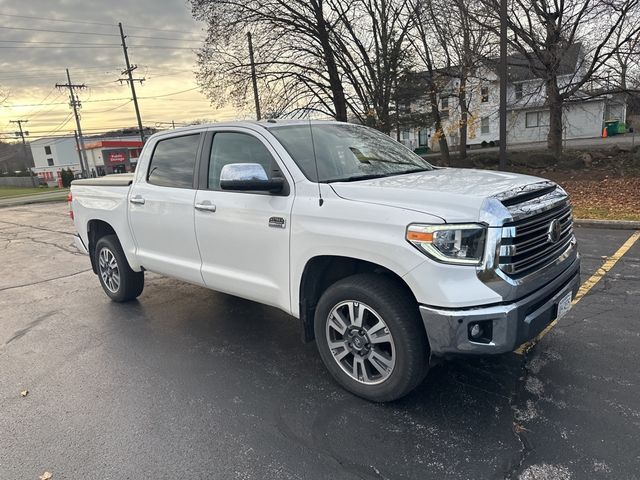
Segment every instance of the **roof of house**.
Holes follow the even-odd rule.
[[[508,80],[515,83],[541,78],[544,71],[542,63],[532,54],[533,65],[531,65],[529,60],[523,53],[516,53],[507,56]],[[558,75],[569,75],[574,73],[578,67],[582,45],[581,43],[574,43],[565,49],[558,68]],[[430,76],[428,71],[406,73],[402,82],[408,88],[422,85],[426,85],[428,77]],[[441,78],[455,78],[458,74],[458,66],[452,66],[447,68],[433,69],[434,76]],[[485,65],[497,74],[499,59],[498,57],[488,58],[484,61]]]
[[[507,57],[508,81],[517,83],[541,78],[544,71],[544,67],[541,61],[535,55],[531,54],[531,61],[527,56],[522,53],[518,52]],[[574,43],[565,49],[564,53],[560,59],[560,63],[557,72],[559,76],[574,74],[579,65],[580,54],[582,46],[581,43]],[[499,58],[491,58],[486,61],[487,66],[497,73],[499,62]]]

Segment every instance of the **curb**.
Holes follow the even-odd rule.
[[[640,221],[614,220],[583,219],[574,219],[574,225],[578,227],[585,228],[617,229],[620,230],[640,230]]]

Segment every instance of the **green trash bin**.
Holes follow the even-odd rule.
[[[605,127],[607,131],[607,135],[608,137],[613,136],[618,134],[619,123],[616,119],[615,121],[609,121],[605,122]]]
[[[618,128],[617,133],[620,134],[625,134],[626,132],[626,126],[625,122],[618,122]]]

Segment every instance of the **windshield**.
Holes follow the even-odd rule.
[[[302,124],[273,127],[269,129],[285,148],[309,180],[323,182],[362,180],[368,178],[375,178],[434,169],[428,162],[385,134],[367,127],[349,124],[319,124]],[[314,158],[314,148],[317,161],[317,173]]]

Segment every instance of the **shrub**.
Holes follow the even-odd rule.
[[[67,169],[63,169],[61,172],[61,177],[62,185],[65,189],[66,188],[70,187],[71,183],[71,182],[75,177],[75,176],[73,172],[70,168]]]

